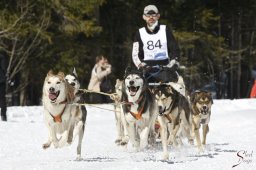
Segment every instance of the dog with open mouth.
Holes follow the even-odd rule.
[[[142,150],[148,146],[148,144],[153,145],[155,142],[154,124],[156,119],[158,110],[154,97],[151,93],[143,76],[142,72],[135,70],[128,70],[127,68],[125,75],[123,86],[122,99],[122,105],[123,113],[121,118],[123,122],[124,128],[124,138],[121,143],[121,145],[127,145],[129,140],[137,151]]]
[[[196,140],[199,153],[204,151],[204,146],[206,143],[206,137],[209,131],[209,125],[211,113],[211,108],[213,103],[213,99],[211,93],[206,91],[198,90],[191,94],[191,99],[192,121],[192,137],[197,139]],[[201,126],[202,124],[202,141],[201,139],[199,131]]]
[[[77,149],[77,160],[81,159],[81,146],[84,133],[84,129],[85,119],[83,114],[81,108],[72,104],[75,98],[74,93],[74,88],[65,80],[65,76],[63,72],[59,72],[58,74],[54,74],[51,70],[47,73],[44,83],[43,88],[43,94],[42,98],[44,115],[44,119],[46,126],[48,129],[48,141],[43,144],[43,149],[47,149],[53,144],[55,148],[60,148],[68,144],[71,144],[76,136],[78,135],[79,137]]]
[[[168,148],[168,144],[174,144],[175,147],[179,144],[183,145],[182,144],[182,142],[181,137],[186,136],[189,142],[190,141],[192,140],[190,133],[191,125],[191,121],[190,108],[188,99],[176,90],[170,85],[161,85],[159,86],[153,87],[152,92],[155,96],[159,109],[158,121],[160,125],[160,134],[162,143],[163,151],[163,159],[168,161],[169,157]]]

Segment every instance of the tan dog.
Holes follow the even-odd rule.
[[[63,72],[59,72],[57,75],[50,71],[49,71],[45,79],[43,89],[43,99],[44,119],[49,133],[48,140],[43,146],[44,150],[45,149],[49,148],[52,143],[55,148],[61,148],[67,144],[71,144],[74,136],[75,138],[78,133],[79,137],[79,140],[77,148],[77,159],[81,159],[81,145],[84,132],[84,128],[85,120],[80,107],[71,104],[74,99],[74,89],[64,80],[65,76]]]
[[[116,144],[119,145],[120,145],[124,136],[124,128],[121,118],[121,114],[123,114],[121,107],[122,88],[123,84],[123,80],[121,80],[117,79],[116,81],[115,88],[115,92],[116,94],[112,96],[111,95],[111,99],[115,101],[115,117],[116,121],[117,135],[117,139],[115,141]]]
[[[202,91],[196,91],[191,95],[191,99],[192,119],[192,137],[195,137],[197,142],[197,146],[200,153],[201,152],[204,150],[203,144],[204,146],[206,143],[206,136],[209,131],[209,127],[208,125],[210,120],[211,112],[211,107],[213,103],[213,100],[210,92]],[[199,131],[200,127],[201,124],[202,126],[202,133],[203,137],[201,142],[201,140]]]

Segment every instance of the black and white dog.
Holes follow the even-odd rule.
[[[74,101],[72,102],[77,103],[84,103],[85,101],[83,94],[85,94],[81,91],[79,91],[80,87],[80,82],[79,82],[77,73],[75,68],[73,68],[73,70],[69,75],[68,73],[65,77],[66,82],[67,82],[73,87],[74,93]],[[76,107],[79,107],[82,112],[82,118],[83,122],[86,122],[87,112],[86,107],[83,105],[81,105]],[[84,125],[83,127],[82,126],[84,132]],[[80,138],[79,139],[80,141]]]
[[[153,145],[155,141],[154,127],[158,112],[157,104],[156,103],[154,97],[148,88],[147,84],[141,72],[137,70],[126,70],[123,86],[122,99],[123,104],[122,105],[123,112],[122,116],[122,120],[124,125],[124,138],[121,143],[121,145],[125,145],[128,143],[129,139],[137,151],[142,150],[147,147],[149,143]]]

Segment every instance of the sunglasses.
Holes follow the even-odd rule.
[[[156,17],[158,15],[156,14],[143,14],[147,17]]]

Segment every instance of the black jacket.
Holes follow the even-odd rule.
[[[150,60],[144,61],[143,43],[140,35],[139,30],[137,31],[134,39],[134,43],[137,42],[139,42],[139,51],[138,55],[141,62],[145,62],[148,65],[152,65],[150,66],[157,65],[166,65],[170,62],[168,61],[174,59],[178,61],[179,61],[180,51],[179,47],[177,43],[177,42],[174,37],[171,29],[167,27],[166,28],[166,34],[168,50],[169,60],[159,60],[161,61]],[[159,31],[160,27],[160,24],[158,24],[152,33],[145,25],[146,30],[148,34],[155,34]]]

